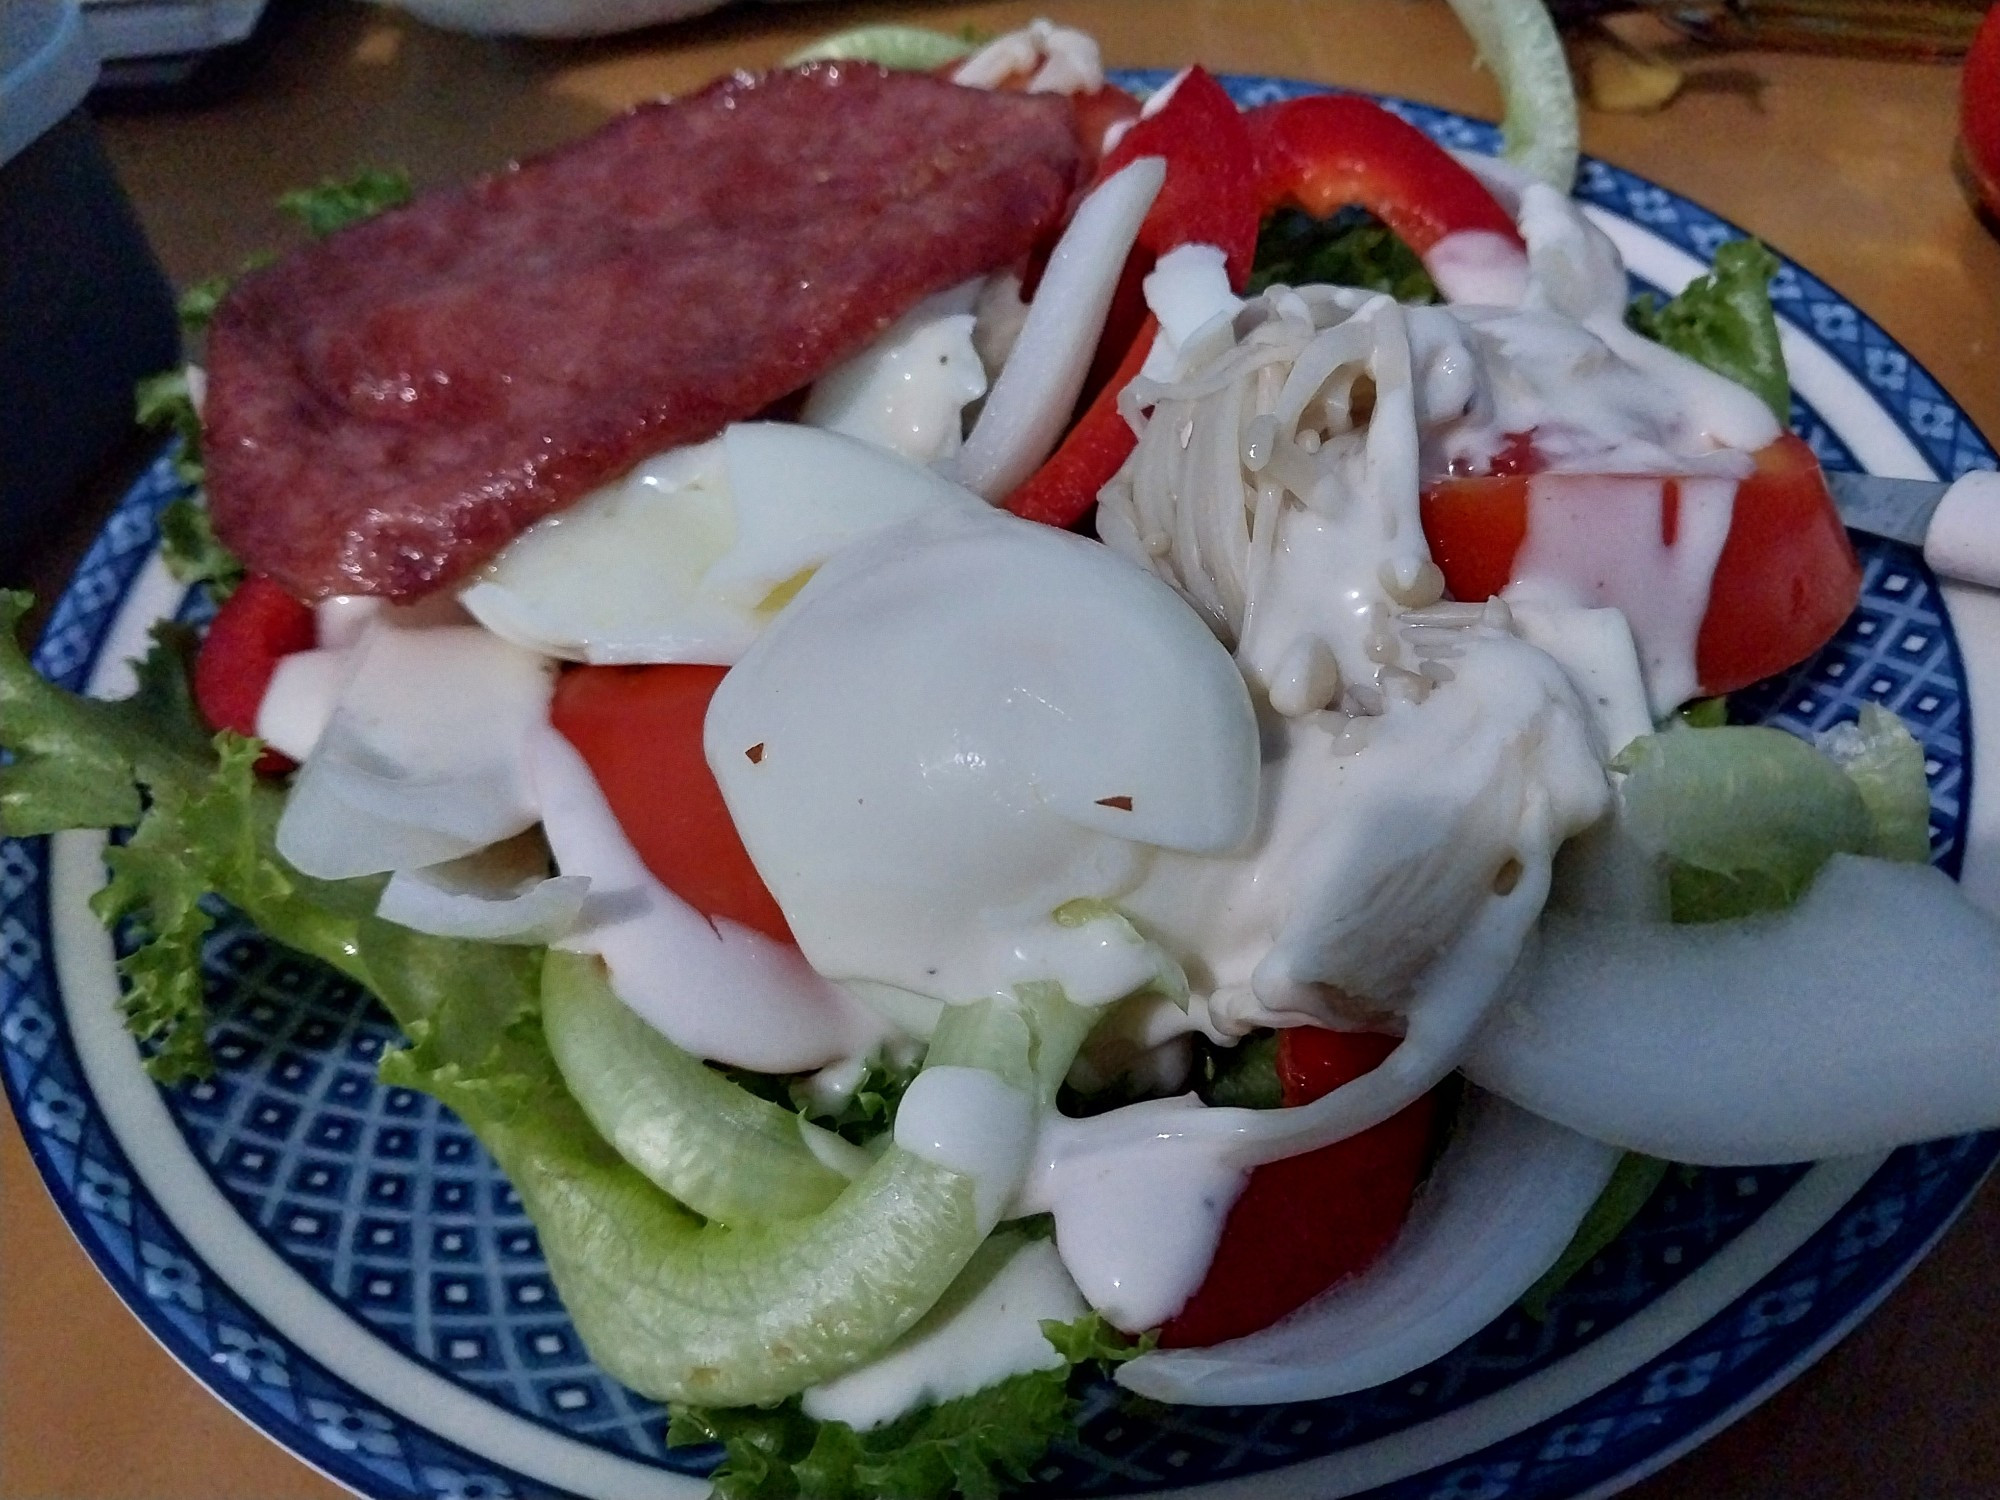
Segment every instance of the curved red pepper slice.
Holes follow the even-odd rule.
[[[1421,131],[1369,101],[1347,95],[1317,95],[1258,107],[1243,116],[1257,151],[1261,212],[1293,205],[1319,218],[1356,204],[1374,214],[1422,258],[1449,235],[1464,232],[1488,232],[1523,244],[1511,217],[1477,177]]]
[[[1138,234],[1137,246],[1155,259],[1182,244],[1212,244],[1223,250],[1232,286],[1239,290],[1247,283],[1255,253],[1260,217],[1257,156],[1245,117],[1214,76],[1195,66],[1180,81],[1164,106],[1154,115],[1138,119],[1104,158],[1096,180],[1104,180],[1139,158],[1160,155],[1167,163],[1166,179]]]

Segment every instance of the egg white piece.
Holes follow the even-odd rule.
[[[1225,650],[1171,590],[1099,544],[982,508],[932,514],[849,548],[822,569],[719,687],[706,720],[705,751],[747,847],[814,966],[834,979],[870,981],[948,1000],[969,1000],[1063,968],[1062,946],[1042,943],[1053,910],[1076,897],[1114,898],[1137,882],[1152,844],[1205,853],[1231,849],[1249,834],[1257,807],[1258,739],[1245,684]]]
[[[805,424],[847,434],[925,465],[954,456],[962,445],[963,410],[987,392],[987,372],[974,343],[975,307],[985,282],[975,279],[925,299],[883,333],[868,348],[820,378],[812,388],[800,417]]]
[[[606,664],[656,662],[733,663],[769,622],[799,580],[849,541],[920,510],[977,504],[977,499],[913,461],[848,435],[795,423],[736,423],[715,441],[663,454],[520,536],[460,598],[466,609],[496,635],[549,656]]]
[[[313,877],[334,879],[419,868],[458,858],[531,828],[540,814],[525,768],[527,736],[545,722],[554,682],[546,660],[470,625],[404,629],[383,619],[372,626],[354,649],[353,669],[326,727],[292,784],[276,835],[277,850],[296,868]]]

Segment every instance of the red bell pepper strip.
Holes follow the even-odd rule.
[[[1261,212],[1292,205],[1322,219],[1355,204],[1375,215],[1422,258],[1450,234],[1484,231],[1522,245],[1511,216],[1475,176],[1421,131],[1367,100],[1345,95],[1317,95],[1259,107],[1243,116],[1257,151]]]
[[[1259,226],[1254,153],[1242,114],[1212,75],[1193,67],[1157,114],[1137,121],[1102,162],[1096,180],[1104,180],[1140,157],[1160,156],[1168,163],[1164,183],[1142,226],[1101,337],[1098,356],[1084,387],[1082,414],[1058,449],[1004,504],[1016,514],[1058,526],[1070,526],[1090,511],[1102,486],[1115,474],[1135,445],[1134,434],[1117,410],[1117,395],[1137,372],[1158,328],[1139,296],[1139,283],[1157,257],[1188,243],[1213,244],[1222,250],[1232,286],[1240,290],[1248,278]]]
[[[1137,236],[1138,247],[1156,258],[1184,244],[1212,244],[1223,250],[1231,285],[1240,290],[1247,282],[1255,252],[1259,223],[1257,159],[1244,115],[1213,76],[1196,66],[1183,77],[1159,112],[1136,121],[1101,164],[1096,179],[1101,182],[1141,157],[1162,156],[1168,165],[1165,181]]]
[[[269,577],[251,573],[220,607],[198,651],[193,674],[193,689],[197,707],[210,728],[255,737],[258,712],[281,657],[316,646],[316,618],[310,607],[294,599]],[[265,750],[255,765],[259,775],[276,775],[291,770],[296,762],[274,750]]]
[[[1393,1117],[1344,1141],[1256,1168],[1230,1212],[1203,1284],[1160,1332],[1163,1347],[1204,1347],[1266,1327],[1336,1283],[1367,1268],[1389,1247],[1405,1222],[1428,1157],[1435,1108],[1429,1094]],[[1398,1044],[1395,1038],[1306,1027],[1280,1031],[1277,1067],[1287,1108],[1310,1103],[1377,1066]]]

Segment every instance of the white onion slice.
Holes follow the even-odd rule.
[[[1085,197],[1056,247],[1007,363],[998,376],[959,457],[958,481],[991,501],[1001,499],[1024,481],[1053,449],[1070,417],[1101,333],[1120,274],[1143,221],[1165,179],[1165,162],[1155,156],[1134,161]]]
[[[625,837],[582,757],[557,731],[544,727],[532,739],[531,760],[548,842],[564,875],[587,877],[591,883],[580,925],[560,946],[602,956],[615,994],[672,1042],[701,1058],[774,1073],[807,1071],[872,1051],[883,1036],[882,1024],[842,990],[812,970],[797,949],[728,919],[708,919],[653,877]]]
[[[1269,1329],[1210,1348],[1151,1352],[1119,1367],[1118,1382],[1149,1398],[1191,1405],[1257,1404],[1320,1399],[1392,1381],[1448,1352],[1504,1313],[1555,1263],[1610,1176],[1619,1152],[1491,1098],[1476,1098],[1397,1241],[1375,1267],[1334,1288]]]
[[[394,873],[377,903],[378,917],[430,935],[504,943],[547,944],[567,934],[576,924],[591,882],[578,876],[549,877],[547,852],[531,833],[446,864]]]
[[[268,746],[298,762],[306,762],[325,733],[341,695],[354,672],[359,654],[349,647],[320,647],[288,654],[279,660],[257,709],[256,733]]]
[[[1539,954],[1516,996],[1496,1013],[1464,1063],[1473,1080],[1526,1108],[1604,1141],[1678,1161],[1709,1165],[1761,1164],[1856,1154],[2000,1125],[2000,925],[1971,905],[1951,878],[1932,868],[1836,855],[1796,907],[1767,917],[1692,926],[1613,921],[1552,911],[1545,920]]]
[[[279,852],[304,874],[335,879],[429,866],[454,859],[528,829],[538,816],[524,761],[528,732],[545,721],[553,681],[545,660],[472,626],[406,629],[379,623],[355,649],[356,664],[325,731],[293,783],[275,836]]]

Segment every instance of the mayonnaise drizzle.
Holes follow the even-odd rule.
[[[956,1283],[943,1301],[884,1355],[803,1395],[806,1415],[867,1431],[920,1404],[943,1402],[978,1391],[1017,1374],[1060,1367],[1064,1362],[1040,1328],[1043,1320],[1073,1321],[1087,1310],[1052,1244],[1045,1240],[1022,1242],[1002,1236],[969,1265],[960,1282],[983,1272],[989,1276],[963,1299]],[[982,1265],[985,1259],[999,1260],[997,1270]]]

